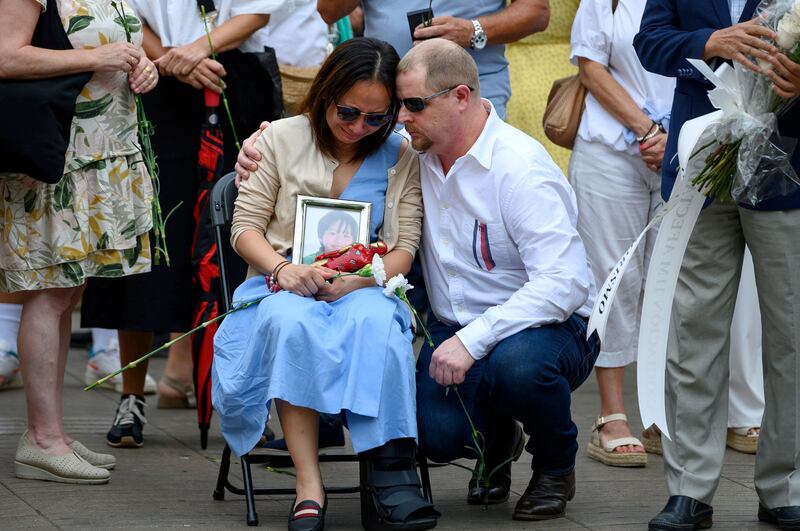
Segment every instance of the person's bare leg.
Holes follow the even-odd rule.
[[[284,401],[275,399],[275,401],[283,434],[290,454],[296,470],[296,484],[297,502],[312,499],[323,506],[325,497],[321,473],[319,465],[318,446],[319,413],[311,409],[294,406]]]
[[[122,367],[144,355],[152,350],[153,332],[131,331],[127,331],[119,330],[120,360]],[[148,367],[148,360],[146,360],[135,367],[127,370],[122,373],[123,379],[123,394],[128,394],[143,395],[144,391],[145,379]]]
[[[184,339],[170,347],[166,365],[164,375],[172,379],[185,384],[192,383],[193,379],[193,364],[191,336]],[[160,396],[171,398],[182,398],[184,395],[177,390],[161,381],[159,381],[158,392]],[[174,333],[170,335],[170,339],[177,338],[180,334]]]
[[[65,439],[62,414],[63,406],[62,394],[66,351],[62,346],[65,327],[65,315],[69,316],[75,294],[80,289],[64,288],[28,292],[23,308],[18,341],[21,368],[23,376],[28,416],[28,439],[45,453],[52,455],[64,455],[72,452]]]
[[[600,415],[604,416],[616,413],[625,413],[623,396],[624,374],[624,367],[607,368],[595,367],[596,376],[598,383],[600,395]],[[611,440],[632,436],[629,426],[626,422],[619,420],[607,423],[600,430],[601,445]],[[636,445],[626,445],[618,447],[615,451],[622,453],[630,452],[635,453],[645,453],[644,447]]]
[[[63,390],[67,359],[70,346],[72,327],[72,313],[75,307],[79,302],[86,285],[74,289],[70,302],[69,308],[61,315],[60,326],[58,357],[59,365],[58,395],[63,397]],[[67,445],[71,444],[74,439],[64,432],[64,440]]]

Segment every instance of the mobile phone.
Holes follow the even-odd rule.
[[[418,25],[428,22],[429,25],[434,16],[432,9],[431,8],[424,9],[407,12],[408,23],[412,41],[414,40],[414,32]]]

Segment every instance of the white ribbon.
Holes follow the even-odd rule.
[[[707,151],[696,155],[697,148],[713,144],[715,127],[722,119],[743,112],[742,98],[738,90],[735,71],[725,63],[714,73],[703,61],[688,60],[717,87],[708,93],[711,102],[720,110],[688,121],[681,128],[678,143],[678,155],[680,171],[668,203],[659,211],[614,267],[599,292],[589,323],[587,335],[596,331],[603,342],[608,318],[619,285],[631,258],[648,231],[661,222],[647,274],[638,345],[637,382],[640,415],[644,426],[655,425],[670,439],[665,410],[665,377],[667,344],[672,305],[678,276],[688,242],[706,197],[690,184],[704,167]]]

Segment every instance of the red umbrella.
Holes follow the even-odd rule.
[[[220,95],[206,88],[204,92],[206,112],[206,120],[202,127],[198,158],[199,178],[198,196],[194,209],[196,228],[192,248],[195,283],[199,292],[198,303],[193,322],[194,327],[219,315],[219,293],[220,271],[216,256],[216,244],[214,240],[208,205],[210,191],[214,184],[223,175],[223,139],[219,114]],[[201,448],[206,449],[212,411],[211,400],[211,367],[213,359],[213,339],[218,326],[216,322],[192,336],[192,346],[198,421],[201,437]]]

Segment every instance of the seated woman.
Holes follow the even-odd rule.
[[[371,201],[370,240],[385,242],[389,248],[384,260],[387,277],[409,271],[420,237],[422,209],[417,155],[394,129],[398,106],[395,94],[395,71],[399,58],[391,46],[379,40],[358,38],[337,47],[321,67],[299,116],[274,122],[255,144],[263,157],[259,169],[240,187],[232,227],[232,245],[250,266],[248,278],[235,292],[234,302],[256,299],[268,292],[267,275],[284,289],[226,318],[216,335],[212,398],[226,440],[236,455],[246,454],[258,443],[266,420],[269,401],[274,399],[288,448],[296,468],[296,498],[289,517],[289,530],[322,530],[327,503],[318,460],[318,413],[345,414],[355,452],[366,453],[361,475],[369,483],[366,516],[362,520],[367,529],[427,529],[435,526],[439,513],[422,497],[415,468],[416,409],[415,404],[415,375],[410,313],[404,305],[384,295],[373,279],[354,276],[334,278],[336,272],[321,267],[288,263],[294,230],[297,195]]]

